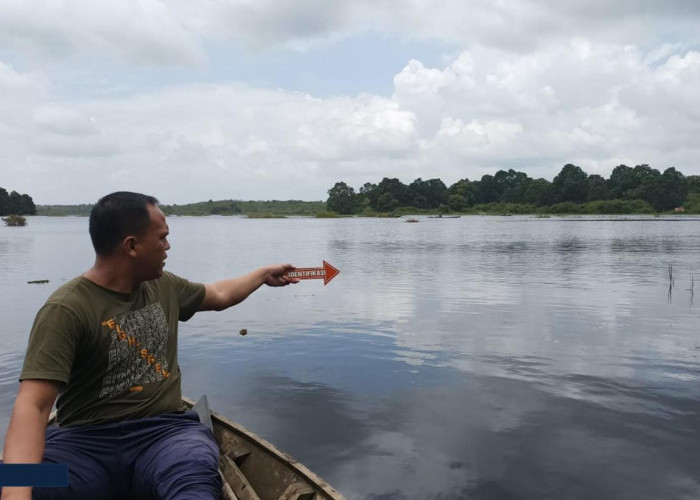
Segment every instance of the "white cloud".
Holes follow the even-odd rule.
[[[403,156],[407,154],[414,148],[417,137],[412,113],[400,110],[397,104],[387,99],[369,96],[361,96],[355,99],[329,99],[316,108],[320,111],[312,120],[305,119],[299,130],[299,138],[296,145],[306,158],[325,161],[333,160],[340,161],[349,161],[358,160],[364,157]]]
[[[0,88],[4,92],[9,92],[19,90],[27,87],[30,83],[30,78],[26,75],[24,75],[14,70],[13,67],[0,61]]]
[[[196,5],[188,2],[144,0],[129,3],[108,1],[26,2],[7,0],[0,11],[0,169],[8,188],[31,193],[39,203],[89,201],[111,187],[153,191],[167,203],[226,197],[323,199],[333,183],[341,179],[355,186],[387,176],[404,180],[439,177],[449,184],[463,177],[474,179],[502,168],[514,168],[551,179],[567,161],[606,176],[618,163],[649,163],[660,169],[673,165],[686,174],[696,173],[700,127],[700,59],[697,2],[650,1],[640,10],[632,0],[552,3],[541,0],[442,2],[439,8],[429,2],[388,0],[335,3],[306,0],[283,6],[274,1],[211,1]],[[220,77],[221,54],[214,57],[210,44],[221,44],[282,65],[289,50],[307,51],[309,65],[318,50],[328,55],[334,42],[370,33],[399,44],[408,40],[445,41],[453,53],[401,59],[393,79],[393,94],[344,96],[329,88],[325,98],[287,90],[282,79],[277,89],[246,83],[244,70],[237,72],[238,82]],[[353,56],[343,51],[343,65],[358,67],[357,79],[363,78],[363,63],[374,55],[365,48]],[[304,71],[290,64],[288,72]]]
[[[106,62],[163,66],[201,62],[203,53],[198,36],[187,29],[182,21],[173,17],[173,12],[166,3],[156,0],[138,0],[127,2],[118,2],[102,0],[73,0],[66,2],[57,2],[49,0],[4,0],[0,15],[0,44],[26,56],[30,55],[41,61],[64,61],[73,57],[87,58],[100,65]]]
[[[71,136],[90,135],[95,133],[95,119],[85,115],[74,109],[52,105],[39,108],[35,111],[33,121],[37,128],[54,134]]]
[[[700,53],[668,51],[646,59],[645,53],[636,47],[602,44],[576,38],[563,45],[554,46],[524,56],[499,49],[476,47],[443,69],[427,68],[413,60],[395,77],[395,100],[414,113],[426,150],[434,151],[446,163],[452,155],[459,163],[475,165],[468,177],[480,176],[486,168],[500,163],[504,168],[515,162],[537,161],[551,172],[550,178],[564,162],[578,160],[584,168],[610,161],[606,174],[615,166],[614,159],[622,155],[665,168],[672,159],[666,155],[669,150],[677,151],[682,144],[689,148],[679,168],[691,174],[694,166],[692,136],[700,133],[700,123],[695,119],[700,99],[698,75]]]
[[[288,4],[265,0],[213,0],[203,4],[174,3],[172,9],[183,22],[205,38],[232,40],[254,50],[261,51],[284,47],[305,51],[349,37],[370,33],[407,40],[437,40],[464,47],[476,43],[522,53],[571,37],[586,37],[619,44],[636,43],[646,47],[659,43],[659,37],[676,37],[690,44],[698,42],[697,20],[700,16],[700,9],[696,0],[651,0],[642,5],[636,0],[576,0],[564,2],[552,2],[548,0],[504,0],[496,2],[489,0],[445,0],[437,4],[420,0],[360,0],[353,2],[325,2],[321,0],[301,0]]]
[[[94,178],[95,190],[107,179],[139,186],[143,190],[153,190],[166,177],[179,186],[170,196],[159,195],[166,202],[196,201],[197,196],[255,198],[264,190],[279,198],[297,196],[309,199],[322,199],[333,180],[332,162],[375,161],[404,156],[417,146],[412,113],[399,110],[398,105],[389,99],[367,96],[321,100],[303,94],[233,85],[195,85],[118,99],[96,100],[38,106],[19,146],[17,157],[31,158],[37,177],[33,179],[31,169],[23,180],[39,198],[55,196],[57,192],[72,191],[72,175],[65,175],[69,166],[61,157],[73,157],[70,169],[80,166],[102,176]],[[47,174],[57,176],[56,184],[43,185]],[[302,180],[303,190],[290,191],[289,186]],[[203,194],[191,193],[193,177]]]
[[[646,47],[659,44],[659,37],[675,38],[691,45],[699,40],[697,26],[700,10],[695,0],[648,1],[641,5],[635,0],[578,0],[554,3],[547,0],[469,0],[446,0],[436,4],[419,0],[360,0],[353,2],[333,2],[310,0],[282,3],[271,0],[212,0],[196,3],[172,0],[135,0],[127,3],[104,0],[73,0],[69,2],[5,0],[0,15],[0,44],[47,57],[64,58],[68,53],[95,56],[96,51],[108,58],[114,57],[131,63],[155,65],[189,64],[202,62],[208,41],[231,41],[246,49],[262,52],[281,48],[308,51],[348,38],[370,33],[405,40],[440,41],[463,47],[477,43],[518,52],[530,51],[556,41],[577,37],[593,38],[612,43],[633,43]]]

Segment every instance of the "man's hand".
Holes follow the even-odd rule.
[[[21,383],[6,436],[3,458],[5,463],[41,463],[44,451],[45,428],[53,405],[57,396],[60,386],[58,382],[46,380],[25,380]],[[21,499],[31,499],[31,488],[2,488],[2,500]]]
[[[299,282],[299,278],[290,278],[288,275],[289,272],[294,270],[296,268],[290,264],[269,266],[267,269],[268,273],[265,279],[265,284],[272,287],[283,286]]]
[[[3,487],[1,499],[4,500],[32,500],[32,488],[7,487]]]
[[[225,309],[243,301],[252,293],[264,284],[275,287],[284,286],[298,282],[299,278],[289,278],[288,273],[296,268],[290,264],[279,264],[260,268],[245,275],[236,278],[219,281],[205,285],[205,297],[200,307],[200,311]]]

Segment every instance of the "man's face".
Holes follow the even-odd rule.
[[[169,233],[169,229],[164,214],[157,206],[148,204],[148,208],[150,219],[150,224],[144,233],[136,238],[136,248],[138,251],[138,278],[142,280],[150,280],[158,278],[162,275],[165,262],[170,245],[167,239]]]

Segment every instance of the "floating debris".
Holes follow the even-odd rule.
[[[247,329],[244,328],[239,331],[239,334],[243,336],[247,335]]]
[[[41,280],[34,280],[26,282],[29,284],[44,284],[49,283],[49,280],[47,279],[43,279]]]

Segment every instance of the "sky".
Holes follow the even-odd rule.
[[[607,178],[615,166],[647,164],[661,171],[672,166],[687,175],[700,174],[700,4],[699,0],[364,0],[342,1],[204,0],[197,2],[174,0],[0,0],[0,187],[31,195],[36,204],[90,203],[115,190],[145,191],[167,204],[224,199],[255,200],[281,199],[326,200],[328,189],[341,180],[357,190],[365,183],[395,177],[407,184],[418,178],[441,178],[448,186],[464,177],[473,180],[510,168],[550,180],[569,162]]]

